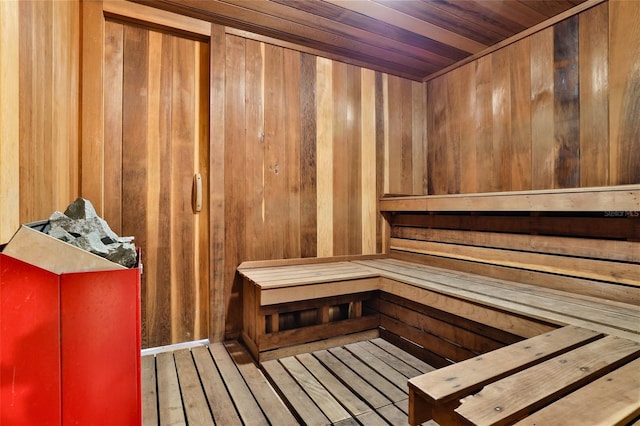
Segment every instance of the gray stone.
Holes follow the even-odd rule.
[[[77,220],[81,219],[96,218],[98,217],[97,213],[95,209],[90,201],[83,198],[78,198],[68,206],[64,213],[69,218]]]
[[[76,238],[69,242],[69,243],[82,249],[100,256],[104,257],[108,257],[109,253],[109,249],[106,245],[102,243],[98,234],[94,232]]]
[[[137,254],[135,249],[135,245],[131,243],[116,243],[107,246],[109,250],[109,254],[105,257],[114,262],[122,265],[129,268],[134,267],[136,263],[137,259]]]
[[[91,203],[87,199],[79,198],[66,208],[65,213],[54,212],[49,219],[50,228],[47,234],[73,245],[127,267],[135,266],[137,255],[133,241],[135,237],[121,237],[111,230],[106,221],[99,217]]]

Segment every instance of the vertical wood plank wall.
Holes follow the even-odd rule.
[[[581,13],[428,82],[428,193],[435,194],[564,188],[639,183],[640,179],[640,100],[640,55],[638,26],[640,11],[640,2],[613,0]]]
[[[197,214],[192,211],[192,187],[195,172],[203,177],[203,193],[208,193],[209,142],[209,52],[207,43],[109,20],[104,23],[105,33],[104,85],[105,89],[104,106],[104,216],[114,231],[121,235],[134,235],[136,245],[141,248],[144,268],[142,279],[142,347],[155,347],[179,342],[208,338],[209,244],[209,210],[207,205]]]
[[[224,112],[224,158],[225,242],[224,277],[227,333],[237,332],[241,319],[241,287],[234,270],[241,261],[252,260],[377,253],[381,251],[379,235],[383,220],[377,213],[376,200],[389,188],[408,194],[422,194],[425,180],[424,131],[412,124],[422,120],[426,103],[423,84],[383,74],[233,35],[227,34],[222,46],[211,45],[213,50],[225,49]],[[386,161],[376,153],[381,145],[388,152],[399,152],[398,161]],[[385,170],[389,169],[380,185],[377,179],[378,169]],[[380,134],[376,133],[376,122],[381,126]]]
[[[48,218],[53,211],[63,209],[79,195],[79,160],[80,26],[79,1],[53,2],[4,2],[0,4],[0,238],[0,243],[5,243],[22,223]]]

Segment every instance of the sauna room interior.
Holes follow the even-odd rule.
[[[0,423],[9,425],[240,424],[432,425],[485,424],[632,425],[640,418],[640,0],[0,0]],[[87,199],[118,236],[133,236],[137,259],[134,267],[57,269],[44,262],[67,264],[66,244],[35,228],[79,198]],[[22,242],[25,258],[11,253],[24,231],[46,243]]]

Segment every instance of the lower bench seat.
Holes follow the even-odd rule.
[[[640,343],[573,326],[567,326],[414,378],[409,380],[409,424],[416,425],[430,419],[444,425],[471,424],[479,425],[512,424],[550,403],[556,401],[522,422],[524,424],[624,424],[640,414],[640,399],[637,394],[640,377],[637,372]],[[586,422],[576,422],[576,415],[582,415]],[[582,396],[592,400],[588,405],[582,400]],[[609,388],[607,394],[598,394],[605,388]],[[625,373],[634,372],[628,378]],[[578,394],[570,394],[578,388]],[[596,380],[605,375],[604,380]]]
[[[524,338],[533,337],[561,326],[574,325],[640,342],[640,307],[633,305],[526,284],[434,267],[383,256],[332,260],[298,260],[291,264],[276,262],[245,262],[237,269],[244,278],[244,338],[256,358],[262,360],[265,352],[282,347],[379,328],[380,322],[376,315],[366,315],[362,304],[376,299],[376,294],[389,294]]]
[[[443,424],[511,424],[519,420],[527,424],[548,424],[544,420],[565,412],[586,415],[580,410],[594,413],[589,418],[605,419],[601,424],[622,424],[640,414],[637,393],[639,376],[627,373],[638,367],[640,352],[640,306],[544,287],[431,266],[387,256],[367,256],[350,258],[305,260],[243,263],[238,270],[244,279],[244,324],[243,339],[259,362],[297,353],[296,345],[304,344],[299,351],[317,350],[335,344],[344,344],[347,335],[365,332],[393,334],[398,342],[416,342],[414,333],[424,333],[434,346],[442,345],[440,369],[409,381],[409,418],[411,424],[419,424],[431,418]],[[456,324],[456,317],[471,324],[472,333],[486,326],[490,329],[482,337],[489,344],[477,343],[468,350],[461,347],[467,330],[456,329],[440,340],[432,338],[450,325],[437,323],[443,315]],[[429,317],[432,310],[440,312],[426,323],[425,318],[413,318],[415,306],[423,306]],[[577,398],[595,401],[585,411]],[[611,389],[614,394],[598,399],[603,389]],[[297,325],[291,327],[286,324],[292,317]],[[530,423],[530,416],[544,421]],[[360,338],[369,339],[377,336],[366,334]],[[575,424],[553,420],[553,424]],[[571,419],[571,413],[561,419]],[[433,323],[439,330],[430,329]]]

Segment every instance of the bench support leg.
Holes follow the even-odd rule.
[[[438,405],[432,408],[432,417],[434,421],[441,425],[447,425],[456,426],[464,424],[454,410],[460,406],[460,401],[456,399],[446,403]]]
[[[415,426],[423,423],[428,420],[432,419],[432,407],[430,403],[415,393],[413,389],[409,388],[409,412],[408,421],[410,425]]]

